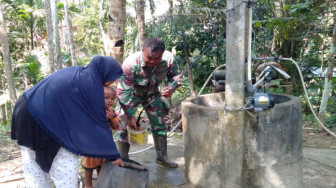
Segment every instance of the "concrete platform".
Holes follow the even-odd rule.
[[[147,151],[132,155],[130,155],[130,158],[140,163],[148,169],[150,173],[149,178],[149,188],[193,188],[193,187],[184,176],[184,153],[183,138],[181,133],[177,133],[173,137],[168,139],[168,155],[171,160],[179,164],[179,168],[172,169],[166,168],[156,164],[155,161],[156,154],[154,148]],[[304,147],[303,152],[303,166],[302,168],[304,188],[336,188],[336,149],[323,149]],[[0,187],[2,188],[25,187],[21,159],[21,157],[0,164]],[[153,143],[152,136],[149,134],[149,143],[145,146],[131,146],[131,152],[139,150],[151,145]]]
[[[168,139],[168,157],[173,161],[179,164],[179,168],[173,169],[166,168],[159,165],[155,164],[156,153],[154,148],[134,155],[130,155],[130,158],[140,163],[148,169],[150,173],[149,183],[149,187],[161,188],[193,188],[193,187],[184,176],[184,146],[182,133],[174,133],[171,138]],[[303,178],[303,188],[336,188],[336,149],[324,149],[304,147],[303,150],[303,164],[302,168]],[[153,140],[151,135],[149,135],[149,140],[147,146],[131,146],[131,152],[146,148],[152,144]]]
[[[177,168],[167,168],[156,164],[156,153],[154,147],[150,149],[140,153],[130,155],[130,159],[138,162],[148,169],[150,174],[149,179],[149,187],[179,187],[184,186],[185,188],[193,186],[188,184],[188,180],[184,176],[184,151],[183,138],[182,133],[173,133],[168,140],[168,158],[176,163],[180,166]],[[152,135],[148,135],[148,144],[140,146],[136,145],[131,145],[130,153],[138,151],[149,147],[153,145],[153,139]]]

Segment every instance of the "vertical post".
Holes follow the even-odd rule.
[[[246,40],[247,23],[246,25],[247,10],[246,5],[243,0],[227,0],[227,10],[234,8],[233,11],[229,11],[227,15],[226,32],[226,76],[225,97],[225,101],[227,109],[234,109],[243,108],[245,101],[245,91],[244,84],[246,72],[245,68],[246,50],[247,45]],[[244,150],[243,139],[243,134],[245,122],[245,111],[232,111],[226,110],[224,133],[225,141],[224,145],[225,159],[224,187],[237,188],[243,187],[242,183],[243,155]]]

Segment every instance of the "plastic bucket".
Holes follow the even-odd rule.
[[[148,125],[144,123],[143,122],[139,128],[139,130],[135,130],[127,126],[128,136],[128,141],[130,144],[137,145],[143,145],[148,143]]]

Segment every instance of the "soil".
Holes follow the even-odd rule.
[[[20,157],[20,152],[19,148],[15,142],[10,140],[10,136],[9,132],[2,132],[0,136],[1,141],[0,148],[1,152],[0,153],[0,187],[24,187],[24,183],[23,170]],[[303,139],[303,143],[302,141],[304,147],[320,148],[327,149],[336,149],[336,138],[330,135],[324,131],[315,131],[317,130],[304,125],[302,133]],[[82,169],[78,170],[83,178],[83,171]],[[336,132],[336,128],[330,131]]]
[[[8,131],[4,132],[4,133],[0,131],[0,163],[10,160],[14,159],[20,156],[20,152],[19,147],[16,143],[16,141],[11,140],[10,137],[10,132]]]
[[[316,132],[314,129],[307,127],[303,127],[302,134],[303,142],[302,142],[304,147],[310,147],[328,149],[336,149],[336,138],[329,134],[325,131],[320,131]],[[331,130],[332,132],[336,133],[336,129],[335,128]]]

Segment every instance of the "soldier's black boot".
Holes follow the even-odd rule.
[[[161,136],[153,135],[154,141],[155,149],[157,153],[157,157],[156,162],[158,164],[163,165],[170,168],[174,168],[178,167],[178,164],[173,162],[169,161],[167,155],[167,136]]]
[[[128,155],[130,147],[130,144],[127,142],[125,142],[117,141],[117,147],[120,154],[122,158],[124,158],[129,159],[129,155]]]

